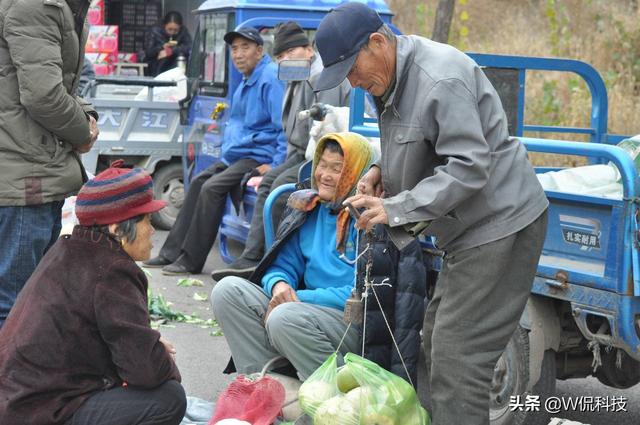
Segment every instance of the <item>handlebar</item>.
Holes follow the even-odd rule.
[[[300,111],[297,116],[298,120],[305,120],[310,118],[316,121],[323,121],[328,113],[331,112],[332,107],[329,105],[321,103],[315,103],[309,109]]]
[[[152,77],[132,76],[127,77],[107,76],[100,76],[95,78],[94,83],[95,85],[104,84],[112,84],[130,86],[160,87],[172,87],[177,85],[177,81],[169,81],[157,80]]]

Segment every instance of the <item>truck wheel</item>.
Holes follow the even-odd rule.
[[[544,399],[555,392],[555,353],[551,350],[545,351],[540,378],[529,395],[539,396],[538,412],[524,411],[528,409],[511,409],[511,397],[520,396],[519,402],[524,404],[527,399],[526,391],[529,380],[529,339],[528,332],[523,328],[518,326],[511,339],[505,351],[496,365],[490,393],[490,411],[491,425],[540,425],[549,423],[549,417],[544,413]]]
[[[620,351],[620,368],[618,368],[618,350],[607,351],[603,349],[601,353],[602,364],[593,375],[603,384],[614,388],[625,389],[629,388],[640,382],[640,363],[635,360],[623,351]]]
[[[156,213],[152,214],[151,220],[153,225],[157,228],[164,230],[169,230],[172,226],[182,206],[184,199],[184,194],[183,173],[181,164],[173,163],[164,166],[155,172],[153,176],[154,188],[154,198],[166,201],[167,205],[164,209]]]

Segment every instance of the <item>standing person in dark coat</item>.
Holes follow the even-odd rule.
[[[192,42],[191,37],[186,27],[183,26],[183,19],[180,12],[172,11],[167,13],[163,20],[161,25],[152,28],[147,36],[145,52],[145,57],[146,61],[149,65],[147,71],[149,75],[154,77],[159,74],[177,66],[177,58],[182,55],[186,60],[190,54]]]
[[[18,294],[46,251],[57,239],[61,229],[61,212],[65,198],[76,194],[87,177],[79,155],[90,151],[99,134],[97,123],[98,115],[92,107],[75,94],[79,83],[88,29],[85,20],[90,0],[43,1],[39,0],[0,1],[0,167],[3,173],[0,182],[0,328],[6,318]]]
[[[164,201],[153,200],[152,178],[141,168],[124,169],[115,164],[84,185],[78,194],[76,210],[80,225],[75,227],[72,235],[60,238],[46,254],[25,286],[0,333],[0,423],[4,425],[102,425],[107,424],[178,425],[184,416],[186,400],[175,361],[175,348],[150,327],[147,303],[147,278],[136,262],[148,259],[152,248],[151,237],[154,232],[149,215],[165,207]]]

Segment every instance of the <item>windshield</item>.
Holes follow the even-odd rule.
[[[203,80],[215,83],[223,83],[227,80],[226,69],[226,45],[223,38],[228,31],[229,14],[210,14],[204,16],[203,31],[205,59]]]
[[[188,74],[193,78],[199,78],[204,82],[215,85],[224,85],[228,81],[226,61],[227,57],[226,52],[226,46],[223,39],[224,35],[228,31],[233,20],[233,14],[227,13],[216,13],[214,14],[205,14],[200,17],[199,27],[194,40],[194,46]]]

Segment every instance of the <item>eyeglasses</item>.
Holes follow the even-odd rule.
[[[347,75],[347,79],[350,77],[354,76],[355,74],[358,70],[358,62],[360,59],[360,53],[361,53],[363,49],[359,50],[361,51],[358,51],[356,59],[351,69]]]
[[[367,43],[364,43],[358,52],[356,58],[353,65],[351,69],[347,75],[347,78],[352,77],[357,73],[359,65],[359,63],[361,60],[362,52],[368,50],[369,41],[365,42]]]

